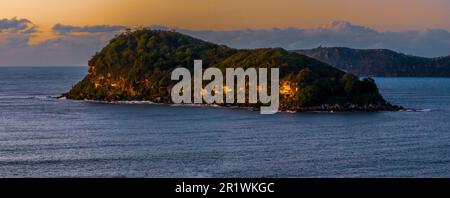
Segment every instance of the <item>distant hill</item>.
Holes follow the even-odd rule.
[[[385,49],[367,49],[367,50],[336,47],[320,47],[315,49],[305,50],[295,50],[294,52],[320,60],[343,70],[356,75],[365,76],[404,77],[450,77],[450,56],[435,58],[427,58],[408,55]]]
[[[225,70],[230,67],[238,68],[257,67],[268,68],[275,67],[280,68],[280,110],[301,111],[317,110],[322,111],[362,111],[395,110],[402,109],[386,102],[380,94],[376,85],[372,79],[362,79],[337,69],[327,64],[305,56],[279,48],[274,48],[250,50],[239,50],[207,42],[172,31],[144,30],[123,33],[115,38],[89,61],[89,74],[68,92],[64,96],[70,99],[82,100],[86,99],[107,101],[130,100],[143,100],[164,103],[171,103],[170,95],[171,89],[176,82],[171,80],[171,72],[178,67],[186,67],[192,71],[194,60],[199,59],[203,60],[204,68],[215,67]],[[254,106],[250,104],[244,106]]]

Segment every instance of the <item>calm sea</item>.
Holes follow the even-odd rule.
[[[274,115],[262,115],[253,111],[210,107],[188,107],[148,104],[111,104],[53,99],[48,96],[57,96],[68,90],[85,75],[87,69],[81,67],[63,68],[0,68],[0,177],[290,177],[450,177],[450,79],[442,78],[376,78],[384,98],[395,104],[420,110],[415,112],[343,113],[281,113]]]

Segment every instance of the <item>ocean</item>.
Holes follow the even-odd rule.
[[[96,102],[64,100],[51,98],[66,92],[85,75],[87,67],[2,67],[0,71],[0,177],[97,177],[168,178],[179,177],[198,178],[221,177],[229,178],[242,177],[309,177],[365,177],[427,177],[450,177],[450,78],[376,78],[380,91],[389,102],[412,109],[417,111],[356,113],[279,113],[275,115],[261,115],[256,111],[218,107],[173,106],[160,104],[132,103],[126,104],[122,103],[110,104]]]

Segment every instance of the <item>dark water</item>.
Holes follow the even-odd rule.
[[[84,76],[85,68],[0,68],[0,177],[7,177],[450,177],[450,79],[438,78],[378,78],[377,82],[384,96],[393,103],[422,110],[421,112],[341,113],[309,113],[265,115],[245,110],[207,107],[173,107],[165,105],[133,104],[108,104],[52,99],[47,96],[56,96],[66,91]]]

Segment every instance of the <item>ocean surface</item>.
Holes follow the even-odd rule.
[[[216,107],[194,107],[153,104],[109,104],[94,102],[64,100],[51,98],[67,91],[85,75],[87,69],[85,67],[0,68],[0,177],[202,177],[394,177],[450,177],[450,78],[375,78],[383,95],[389,102],[419,111],[363,113],[281,113],[274,115],[261,115],[257,112],[240,109],[231,109]]]

